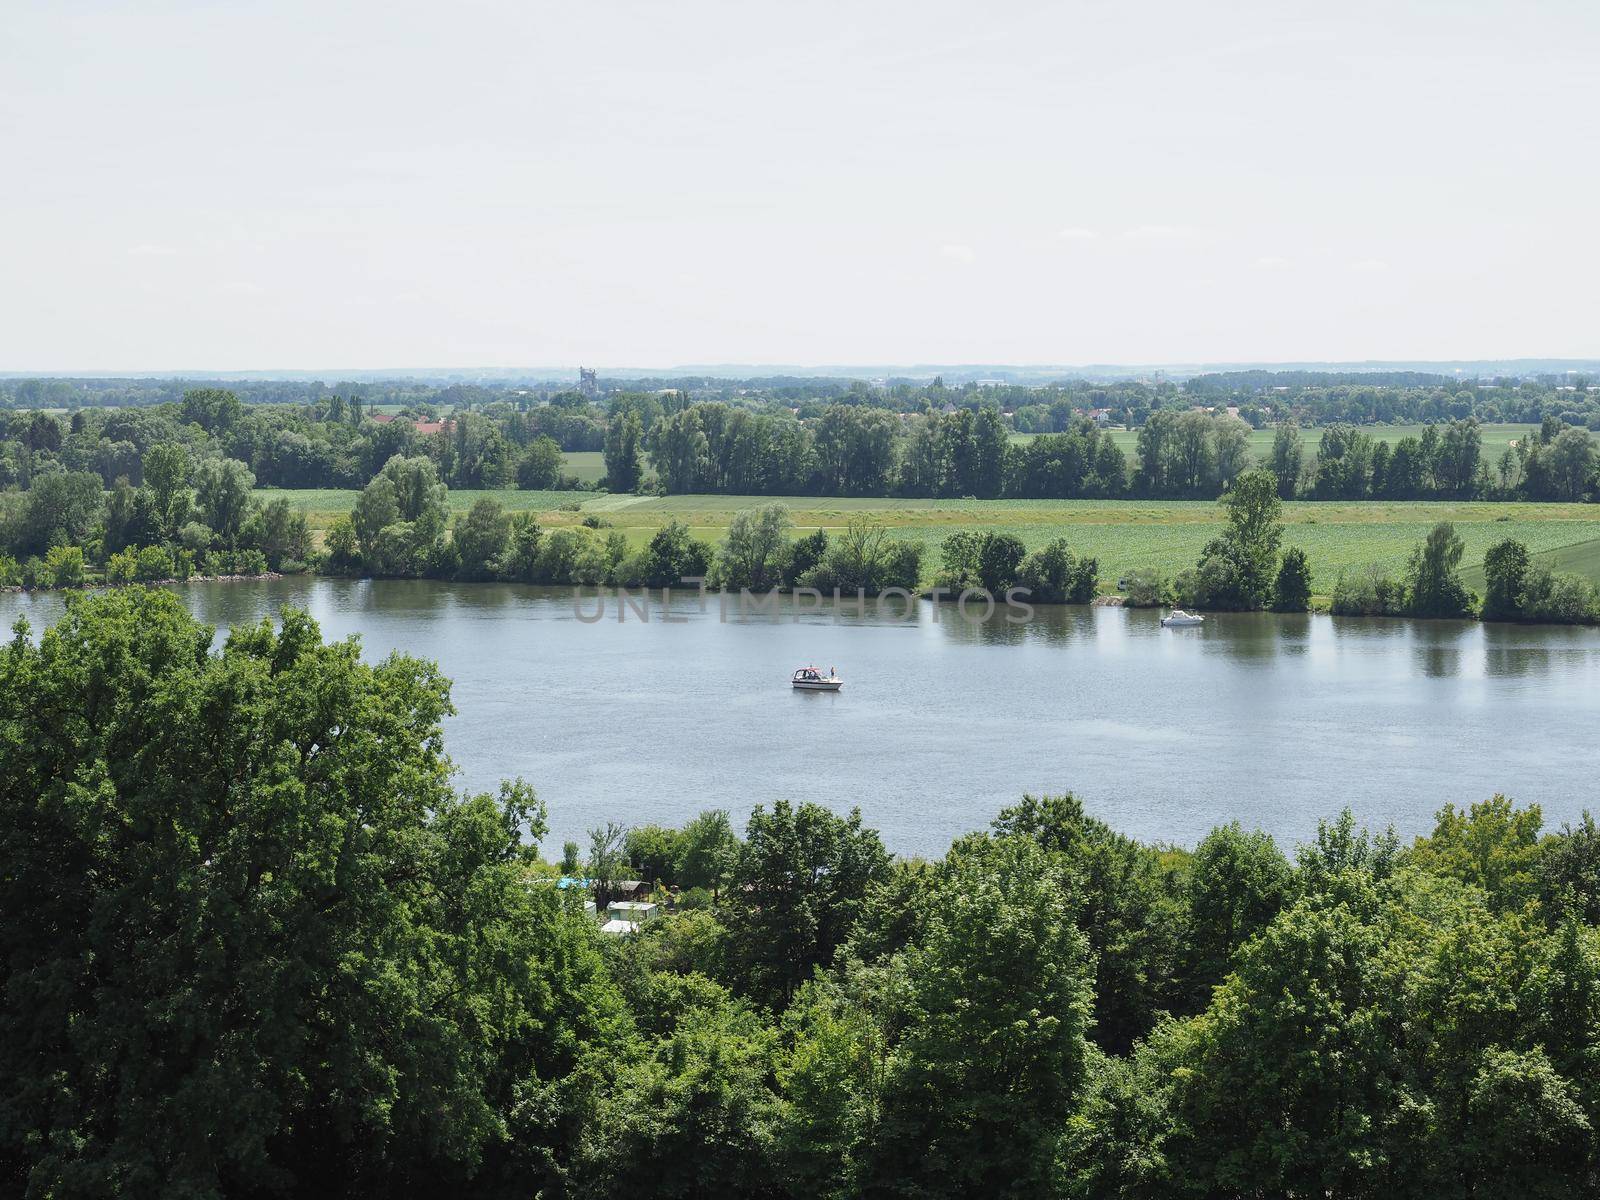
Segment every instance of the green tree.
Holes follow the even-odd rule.
[[[1466,545],[1449,522],[1439,522],[1430,532],[1423,545],[1413,550],[1408,568],[1407,583],[1410,610],[1413,615],[1431,617],[1455,617],[1469,615],[1473,599],[1456,573]]]
[[[369,666],[352,641],[328,646],[303,613],[235,631],[221,651],[171,593],[122,588],[77,602],[36,644],[22,637],[0,652],[0,874],[7,1001],[0,1013],[0,1152],[9,1177],[47,1194],[220,1197],[263,1188],[290,1194],[493,1193],[509,1185],[540,1188],[576,1133],[547,1084],[575,1071],[578,1046],[613,1055],[624,1030],[579,915],[565,915],[553,889],[529,889],[523,866],[544,826],[536,799],[519,785],[494,798],[455,796],[439,736],[448,687],[433,667],[399,656]]]
[[[904,955],[905,1001],[902,1032],[889,1061],[879,1121],[865,1170],[868,1194],[1036,1196],[1048,1190],[1063,1114],[1074,1106],[1085,1079],[1092,971],[1087,943],[1059,902],[1065,884],[1041,847],[1025,838],[970,842],[952,852],[947,870],[930,902],[926,928]]]
[[[510,541],[511,521],[500,504],[492,498],[480,497],[466,514],[457,520],[452,532],[461,576],[468,579],[486,579],[494,577]]]
[[[1309,609],[1312,583],[1311,570],[1304,551],[1298,547],[1290,547],[1284,551],[1273,588],[1272,609],[1279,612],[1305,612]]]
[[[1269,462],[1270,468],[1277,482],[1277,493],[1281,499],[1291,500],[1295,497],[1303,467],[1304,452],[1299,429],[1291,423],[1279,425],[1276,430]]]
[[[606,484],[611,492],[634,492],[641,482],[642,470],[640,459],[641,425],[638,415],[630,410],[626,415],[612,420],[606,432],[603,455],[606,471]]]
[[[1506,538],[1490,547],[1484,558],[1485,594],[1482,607],[1482,617],[1487,620],[1515,620],[1523,615],[1526,583],[1532,560],[1525,544],[1514,539]]]
[[[157,537],[165,541],[175,537],[178,529],[188,520],[193,507],[193,496],[189,489],[190,463],[187,449],[179,443],[163,442],[151,447],[144,456],[143,469],[144,487],[149,490]]]
[[[730,586],[762,591],[777,585],[781,580],[789,546],[789,532],[792,527],[788,509],[780,504],[770,504],[758,510],[740,510],[733,518],[719,556],[719,563],[724,580]]]
[[[244,463],[231,459],[206,459],[197,464],[193,473],[196,504],[204,522],[230,547],[236,544],[249,511],[255,478]]]
[[[516,468],[517,487],[526,490],[541,490],[554,488],[558,485],[565,462],[565,457],[559,444],[549,436],[542,436],[530,442]]]
[[[751,997],[777,1006],[786,1002],[817,967],[828,965],[854,925],[871,885],[888,877],[889,858],[876,831],[863,827],[858,809],[843,818],[812,802],[794,806],[779,800],[770,811],[759,805],[751,814],[725,899],[732,955]]]
[[[1186,919],[1183,940],[1183,992],[1191,1012],[1204,1007],[1210,1000],[1210,989],[1222,981],[1228,971],[1234,953],[1277,915],[1289,898],[1292,882],[1290,865],[1269,835],[1246,831],[1236,822],[1214,829],[1196,848],[1188,870],[1185,888]]]

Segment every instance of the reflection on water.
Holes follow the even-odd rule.
[[[607,820],[679,822],[710,805],[742,813],[779,797],[860,808],[897,851],[935,853],[1024,792],[1077,790],[1093,811],[1134,836],[1191,843],[1216,823],[1236,819],[1295,843],[1347,803],[1362,820],[1412,834],[1429,828],[1436,807],[1504,792],[1543,805],[1548,821],[1573,820],[1592,799],[1589,746],[1600,705],[1600,632],[1582,629],[1265,614],[1211,614],[1201,628],[1163,629],[1156,611],[1036,606],[1030,622],[964,621],[954,604],[782,602],[763,613],[676,593],[664,607],[659,592],[620,611],[612,593],[598,622],[593,591],[578,610],[569,591],[489,584],[293,579],[267,583],[192,585],[177,592],[200,618],[222,629],[276,615],[285,603],[307,608],[331,638],[359,634],[370,658],[397,650],[437,659],[456,686],[446,740],[467,788],[484,789],[517,774],[532,782],[550,807],[552,846]],[[36,632],[61,614],[61,596],[0,595],[0,620],[26,615]],[[836,666],[847,683],[840,695],[794,692],[788,674],[801,663]]]

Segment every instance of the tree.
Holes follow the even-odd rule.
[[[1481,615],[1486,620],[1515,620],[1523,615],[1525,590],[1531,559],[1526,545],[1514,539],[1507,538],[1490,547],[1484,558],[1485,594]]]
[[[628,866],[626,854],[626,827],[608,821],[604,826],[590,830],[590,852],[586,864],[586,872],[594,887],[597,903],[603,908],[610,900],[613,887],[623,876],[623,872]]]
[[[196,504],[205,523],[230,547],[236,544],[249,510],[255,478],[244,463],[231,459],[206,459],[197,464],[193,473]]]
[[[9,1177],[50,1193],[220,1197],[248,1190],[376,1195],[415,1187],[436,1195],[549,1186],[548,1172],[573,1136],[559,1099],[539,1082],[572,1074],[579,1046],[616,1053],[618,1010],[580,915],[566,915],[553,889],[528,888],[524,866],[545,825],[535,797],[518,784],[494,798],[456,796],[440,740],[448,686],[432,666],[398,655],[369,666],[352,641],[327,646],[304,613],[234,631],[221,652],[175,596],[159,590],[123,589],[80,600],[35,644],[22,637],[0,651],[0,895],[7,1001],[0,1013],[0,1153]]]
[[[1272,609],[1279,612],[1305,612],[1309,607],[1312,579],[1310,567],[1304,551],[1298,547],[1291,547],[1284,551],[1273,589]]]
[[[1018,570],[1017,583],[1029,589],[1032,601],[1044,603],[1087,604],[1093,600],[1098,586],[1098,563],[1096,559],[1075,556],[1064,538],[1057,538],[1028,556]]]
[[[1090,950],[1059,903],[1064,884],[1041,847],[1022,838],[970,842],[952,851],[939,886],[929,901],[927,927],[903,957],[906,997],[902,1032],[889,1060],[876,1139],[865,1154],[868,1194],[1037,1196],[1048,1191],[1063,1114],[1073,1107],[1085,1080],[1090,1003]]]
[[[685,523],[672,520],[652,536],[636,568],[636,581],[646,586],[667,588],[681,586],[684,579],[705,578],[710,568],[711,548],[692,536]]]
[[[772,503],[758,510],[740,510],[732,519],[719,559],[724,580],[731,586],[763,591],[780,583],[789,543],[789,531],[792,527],[787,507]]]
[[[1418,616],[1435,617],[1454,617],[1470,615],[1472,598],[1456,573],[1466,545],[1449,522],[1440,522],[1430,532],[1423,545],[1413,550],[1408,569],[1407,582],[1411,613]]]
[[[1222,981],[1238,948],[1267,925],[1285,905],[1291,890],[1291,866],[1268,834],[1246,831],[1236,822],[1214,829],[1198,846],[1189,865],[1185,894],[1187,915],[1183,944],[1183,993],[1193,1012],[1209,1003],[1211,988]]]
[[[143,464],[144,487],[149,489],[158,538],[169,541],[187,520],[192,509],[192,494],[189,490],[190,464],[188,452],[180,443],[162,442],[155,445],[146,453]]]
[[[490,497],[479,497],[468,512],[455,523],[452,535],[458,558],[458,572],[466,579],[487,579],[495,576],[501,557],[508,546],[511,532],[511,522],[501,505]]]
[[[198,424],[209,433],[215,434],[228,432],[238,421],[243,411],[239,398],[231,390],[212,388],[186,390],[182,398],[182,417],[184,421]]]
[[[702,888],[710,890],[716,896],[735,863],[738,851],[738,841],[726,811],[713,809],[702,812],[684,826],[679,844],[679,857],[675,867],[679,883],[685,888]]]
[[[829,965],[861,910],[869,886],[887,876],[890,860],[877,833],[863,827],[858,809],[844,819],[809,801],[796,807],[779,800],[770,811],[759,805],[751,814],[726,898],[732,955],[739,967],[743,985],[754,998],[776,1006],[786,1002],[816,967]]]
[[[559,444],[549,436],[541,436],[530,443],[517,465],[516,474],[517,487],[526,490],[539,490],[555,488],[559,482],[566,461]]]
[[[1274,438],[1270,461],[1270,469],[1276,478],[1278,496],[1285,500],[1294,499],[1303,467],[1303,446],[1298,428],[1291,423],[1278,426]]]
[[[1241,473],[1221,499],[1229,526],[1223,535],[1207,544],[1194,574],[1180,580],[1177,588],[1187,602],[1199,607],[1254,609],[1265,607],[1273,597],[1274,576],[1283,529],[1276,479],[1271,472],[1259,469]]]
[[[642,470],[640,461],[641,423],[636,413],[629,411],[625,416],[614,417],[607,429],[603,454],[606,471],[606,483],[609,491],[627,493],[636,490],[641,480]]]
[[[92,472],[54,472],[38,476],[27,494],[21,517],[17,549],[22,554],[43,554],[56,545],[82,545],[94,537],[103,519],[104,498],[99,477]]]

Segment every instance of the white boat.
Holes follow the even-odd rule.
[[[825,676],[815,667],[802,667],[794,671],[791,681],[793,688],[800,690],[836,692],[842,687],[843,681],[831,672]]]
[[[1203,624],[1204,618],[1197,614],[1192,614],[1180,609],[1174,609],[1166,616],[1161,619],[1161,626],[1166,627],[1177,627],[1198,626]]]

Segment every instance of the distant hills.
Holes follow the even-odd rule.
[[[1503,359],[1149,363],[1145,364],[739,364],[686,364],[668,367],[598,367],[601,379],[668,382],[696,378],[732,380],[930,380],[939,375],[952,385],[987,379],[1015,385],[1066,379],[1114,380],[1163,378],[1181,380],[1208,374],[1273,373],[1363,375],[1417,374],[1461,379],[1569,374],[1600,375],[1600,358],[1528,358]],[[359,382],[414,380],[440,384],[456,383],[539,384],[577,380],[577,364],[565,367],[418,367],[315,369],[110,371],[0,371],[0,378],[150,379]]]

